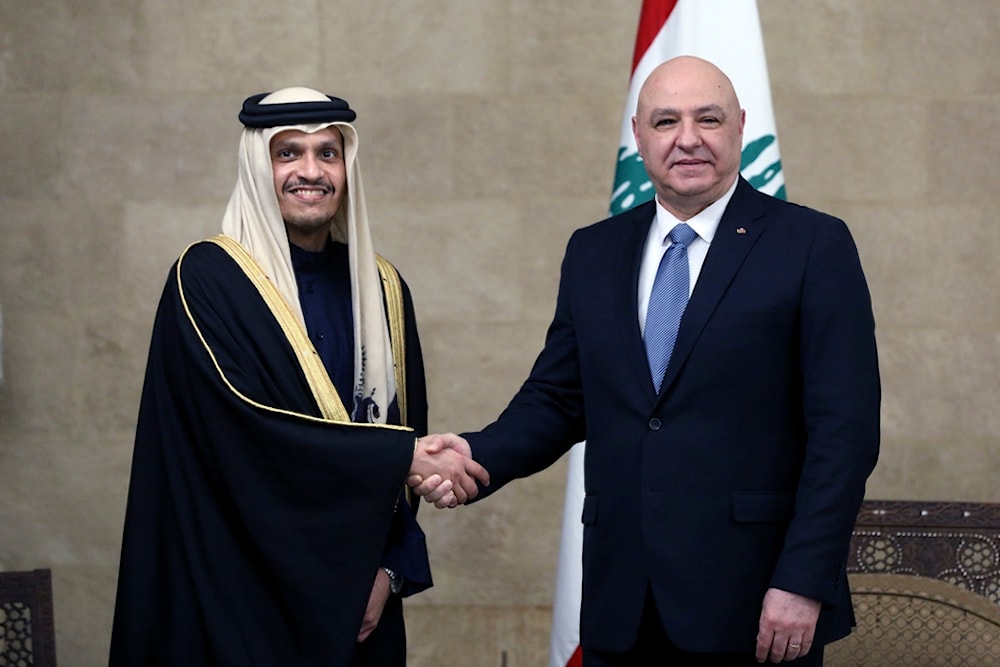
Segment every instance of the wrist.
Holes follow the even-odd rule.
[[[387,567],[380,568],[386,573],[390,581],[390,591],[394,594],[398,594],[401,592],[404,581],[403,576]]]

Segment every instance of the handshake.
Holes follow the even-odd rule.
[[[489,485],[489,472],[481,465],[472,459],[471,447],[465,439],[453,433],[443,434],[433,434],[417,439],[415,447],[407,484],[417,496],[424,497],[427,502],[433,502],[437,508],[453,508],[477,497],[479,489],[478,484]]]

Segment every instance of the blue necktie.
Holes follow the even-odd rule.
[[[689,297],[690,283],[687,247],[698,235],[688,224],[680,223],[668,233],[672,242],[663,255],[655,277],[648,305],[644,333],[645,346],[652,379],[657,392],[659,392],[676,340],[680,322]]]

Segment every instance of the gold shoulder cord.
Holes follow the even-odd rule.
[[[401,282],[398,272],[392,264],[380,255],[376,254],[376,258],[385,296],[387,306],[393,362],[396,384],[396,390],[401,422],[402,426],[408,424],[406,404],[405,323]]]
[[[390,262],[380,255],[376,254],[377,263],[383,286],[387,308],[397,395],[401,424],[407,425],[406,393],[405,336],[405,322],[401,282],[398,272]],[[416,501],[412,490],[408,485],[404,484],[404,496],[408,505],[413,506]]]
[[[253,258],[236,240],[228,236],[221,234],[207,239],[223,248],[234,260],[255,286],[285,334],[297,357],[313,395],[324,418],[339,422],[352,422],[320,358],[303,327],[289,308],[284,299]]]

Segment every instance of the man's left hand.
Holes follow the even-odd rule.
[[[757,637],[756,660],[761,663],[768,661],[775,663],[792,660],[807,655],[812,646],[816,627],[821,607],[821,602],[807,597],[771,587],[765,594]]]
[[[357,641],[364,642],[377,626],[391,591],[390,587],[391,583],[389,575],[380,567],[377,572]]]

